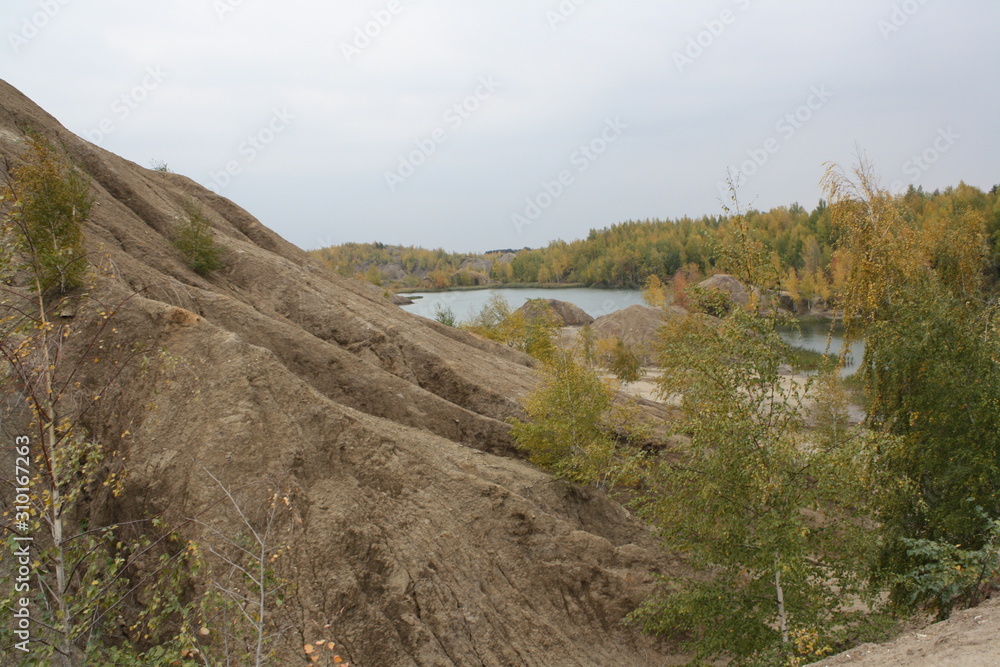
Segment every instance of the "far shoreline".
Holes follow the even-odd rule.
[[[479,285],[473,286],[452,286],[445,288],[385,288],[397,294],[403,295],[415,293],[438,293],[468,291],[477,291],[503,289],[573,289],[577,288],[617,290],[642,291],[638,288],[605,287],[590,285],[583,283],[513,283],[509,284]]]
[[[634,288],[599,286],[591,285],[584,283],[515,283],[509,284],[466,286],[453,286],[445,288],[386,288],[394,294],[404,296],[415,302],[423,298],[420,294],[433,294],[455,292],[485,291],[507,289],[513,290],[520,289],[549,289],[553,290],[570,289],[619,290],[641,292],[642,288]],[[835,311],[815,311],[801,314],[789,313],[794,324],[817,324],[836,323],[842,320],[842,312]]]

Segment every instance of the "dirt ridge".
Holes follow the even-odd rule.
[[[309,628],[327,625],[353,666],[435,665],[558,666],[675,664],[669,647],[622,626],[621,621],[652,588],[654,575],[669,568],[647,531],[620,506],[599,493],[583,492],[553,480],[518,457],[504,420],[519,413],[518,399],[535,381],[530,358],[403,311],[358,282],[340,278],[229,201],[181,175],[148,170],[78,138],[7,83],[0,81],[0,151],[9,167],[17,164],[31,129],[59,147],[92,178],[95,204],[86,230],[88,250],[103,274],[91,289],[110,302],[125,301],[115,316],[118,344],[140,344],[153,357],[173,360],[156,380],[134,372],[123,383],[118,400],[124,413],[136,415],[126,447],[127,486],[124,498],[103,510],[124,520],[152,512],[188,517],[218,497],[204,470],[233,485],[262,485],[278,475],[293,481],[303,524],[290,545],[299,579],[294,609],[301,636],[281,645],[281,664],[302,664],[301,643]],[[188,269],[168,239],[185,199],[199,204],[226,251],[223,270],[203,277]],[[84,331],[96,321],[82,308],[73,326]],[[103,379],[97,365],[82,379],[96,385]]]

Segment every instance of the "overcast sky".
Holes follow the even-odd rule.
[[[826,161],[850,164],[858,145],[875,161],[887,186],[941,188],[963,181],[987,189],[1000,181],[1000,3],[995,0],[664,1],[642,0],[381,0],[342,2],[287,0],[4,0],[0,73],[72,131],[145,167],[155,159],[232,199],[293,243],[307,249],[351,241],[380,241],[468,251],[542,245],[626,220],[720,213],[720,187],[729,168],[741,177],[741,198],[761,209],[798,202],[811,209],[822,196],[818,186]]]

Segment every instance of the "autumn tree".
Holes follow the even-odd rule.
[[[529,300],[530,309],[526,312],[513,309],[507,300],[499,292],[493,292],[478,313],[468,322],[461,326],[469,331],[527,353],[539,359],[544,359],[553,353],[555,346],[554,339],[559,323],[545,300]]]
[[[92,204],[88,181],[45,139],[33,135],[29,140],[27,154],[22,163],[9,170],[10,176],[5,188],[4,197],[11,207],[7,220],[15,249],[34,279],[36,293],[43,294],[54,290],[60,293],[65,293],[80,286],[88,266],[83,241],[83,224],[89,214]]]
[[[205,531],[195,548],[206,555],[202,577],[209,584],[199,603],[199,627],[193,635],[198,657],[206,664],[234,664],[258,667],[275,664],[275,651],[294,627],[279,610],[295,592],[289,556],[291,536],[302,523],[294,503],[298,491],[294,485],[273,480],[261,485],[246,485],[236,488],[226,484],[204,466],[203,471],[222,496],[209,510],[189,519]],[[311,645],[304,651],[308,656],[319,657],[314,649]]]
[[[628,444],[643,439],[644,431],[631,404],[619,399],[618,386],[605,380],[581,357],[577,350],[562,350],[554,353],[545,359],[541,369],[539,386],[524,399],[523,404],[528,420],[512,419],[512,434],[519,447],[527,452],[531,461],[570,481],[609,488],[620,480],[633,476],[642,454]]]
[[[607,366],[608,370],[623,384],[637,382],[642,376],[642,359],[621,337],[615,339]]]
[[[29,570],[28,587],[21,596],[32,604],[31,658],[60,665],[115,664],[145,655],[147,665],[179,655],[176,644],[145,653],[151,639],[159,636],[164,619],[179,610],[179,574],[185,551],[153,518],[124,527],[107,521],[100,507],[116,501],[124,472],[115,446],[129,435],[120,383],[129,372],[140,372],[133,363],[143,351],[119,343],[114,314],[132,297],[116,297],[91,285],[83,294],[72,290],[88,284],[89,261],[83,250],[83,225],[91,203],[88,182],[49,143],[31,137],[25,161],[11,170],[4,197],[10,205],[3,220],[4,282],[0,299],[0,390],[6,399],[2,422],[18,424],[19,472],[4,485],[23,489],[16,507],[5,513],[3,561],[4,593],[12,591],[14,571],[24,581],[23,568]],[[5,650],[19,643],[10,641],[9,599],[0,629]],[[14,569],[8,556],[30,544],[31,559]],[[136,613],[126,602],[155,589],[143,611]],[[132,568],[141,560],[147,565],[147,576],[140,581],[131,580]],[[135,645],[121,645],[123,631],[137,633]]]
[[[383,269],[389,265],[401,266],[409,275],[392,286],[417,286],[447,288],[466,260],[471,257],[493,262],[489,277],[503,284],[546,281],[641,289],[647,276],[657,275],[664,281],[681,279],[674,293],[674,304],[683,305],[677,298],[683,296],[683,288],[716,271],[720,258],[714,254],[715,247],[732,243],[734,217],[728,214],[694,218],[630,220],[590,231],[587,237],[569,242],[554,241],[541,248],[513,250],[513,262],[500,262],[497,254],[476,255],[374,244],[345,244],[312,252],[343,275],[353,275],[373,263]],[[806,283],[807,291],[834,300],[842,283],[838,280],[835,256],[841,229],[832,223],[833,210],[822,199],[811,212],[797,204],[776,207],[766,211],[747,210],[743,217],[756,237],[767,239],[775,262],[784,277],[793,269],[797,280]],[[1000,188],[987,192],[962,184],[931,194],[914,187],[904,198],[918,226],[935,217],[947,216],[952,209],[974,210],[986,216],[988,243],[991,250],[988,266],[990,282],[1000,282]]]
[[[870,162],[863,158],[851,173],[831,164],[824,181],[842,242],[843,260],[848,268],[841,302],[847,338],[866,341],[865,353],[859,372],[868,399],[867,426],[885,437],[879,447],[869,452],[874,493],[873,508],[885,533],[875,576],[893,587],[894,600],[903,603],[930,603],[944,617],[955,603],[975,601],[969,587],[928,586],[920,582],[935,559],[930,544],[938,544],[938,554],[954,549],[981,550],[987,544],[990,522],[1000,516],[1000,330],[997,298],[987,290],[988,249],[984,214],[974,206],[961,206],[933,216],[915,193],[900,199],[882,188]],[[909,200],[925,206],[922,225],[906,207]]]
[[[845,429],[828,429],[836,437],[823,437],[806,429],[805,399],[813,390],[813,380],[798,382],[782,376],[781,367],[789,361],[787,347],[775,329],[777,314],[762,315],[756,305],[719,307],[720,293],[691,292],[696,309],[724,313],[719,319],[696,313],[665,325],[659,347],[660,387],[663,397],[681,397],[682,416],[670,429],[681,439],[647,468],[640,505],[643,514],[663,536],[666,547],[685,556],[697,575],[668,579],[663,592],[633,616],[649,631],[680,635],[699,660],[728,656],[736,664],[774,665],[818,655],[835,641],[834,631],[850,627],[845,609],[849,592],[858,590],[852,558],[844,546],[863,544],[852,523],[824,523],[815,512],[837,515],[851,477],[838,472],[849,442]],[[719,248],[727,269],[751,288],[769,288],[778,283],[770,249],[736,208],[733,212],[732,245]],[[842,421],[845,415],[838,411],[832,418]]]
[[[667,301],[667,296],[666,287],[661,279],[655,274],[651,274],[647,279],[643,291],[643,298],[647,305],[658,308],[666,305]]]

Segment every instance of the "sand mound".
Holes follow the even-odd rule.
[[[858,665],[870,667],[994,667],[1000,663],[1000,599],[993,599],[975,608],[955,612],[950,619],[928,626],[916,631],[910,631],[890,643],[880,645],[866,644],[816,663],[809,667],[832,667],[838,665]]]
[[[548,311],[555,316],[558,326],[584,326],[594,322],[594,318],[574,304],[556,299],[546,299],[542,300],[531,300],[522,305],[516,312],[522,313],[529,318],[534,318],[543,314],[544,304],[548,307]]]
[[[723,274],[717,274],[699,283],[698,287],[707,290],[713,290],[722,292],[729,296],[733,303],[740,306],[746,306],[749,302],[750,298],[750,294],[746,287],[737,279],[731,275]]]
[[[652,362],[655,356],[655,346],[659,329],[669,318],[683,316],[686,312],[683,308],[672,306],[665,308],[656,308],[640,305],[633,305],[596,319],[591,326],[597,339],[620,339],[643,357],[646,364]]]

